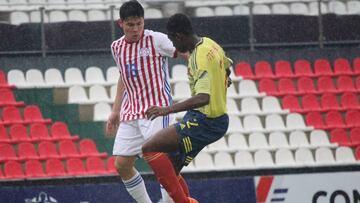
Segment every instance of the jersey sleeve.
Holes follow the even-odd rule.
[[[194,88],[196,93],[197,94],[201,93],[210,94],[211,87],[209,74],[208,73],[207,68],[209,68],[209,62],[204,54],[206,52],[201,51],[196,54],[195,61],[193,62],[197,63],[193,65],[196,67],[194,72],[195,80],[195,84]]]
[[[166,34],[158,32],[153,32],[155,39],[155,43],[157,47],[159,53],[164,56],[175,58],[176,56],[176,50],[173,44],[167,36]]]

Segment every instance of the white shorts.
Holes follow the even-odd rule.
[[[113,155],[130,156],[134,156],[142,154],[141,148],[145,141],[149,139],[152,136],[158,131],[162,129],[167,127],[175,122],[175,115],[171,115],[166,116],[162,117],[158,117],[153,120],[141,119],[121,122],[116,135],[113,148]]]

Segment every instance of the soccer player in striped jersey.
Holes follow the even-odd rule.
[[[115,41],[111,45],[111,52],[116,63],[119,68],[120,76],[117,86],[116,98],[113,105],[112,112],[108,119],[106,129],[108,134],[117,128],[117,131],[112,154],[116,156],[115,165],[120,176],[129,194],[139,203],[147,203],[151,202],[144,183],[143,179],[134,166],[136,160],[141,154],[141,147],[143,143],[159,130],[175,122],[174,115],[167,115],[150,121],[145,118],[145,112],[147,108],[154,105],[159,106],[169,106],[172,102],[168,72],[168,57],[176,57],[177,53],[175,48],[166,35],[162,33],[144,29],[144,10],[139,2],[132,0],[123,4],[120,9],[120,18],[117,22],[124,32],[124,36]],[[187,203],[191,201],[186,192],[188,191],[186,183],[182,177],[175,174],[171,174],[173,179],[176,179],[176,191],[170,191],[170,195],[175,194],[171,199],[164,189],[161,190],[163,202],[172,202],[172,200]],[[172,163],[162,161],[170,158],[165,154],[156,154],[156,156],[144,156],[145,160],[152,160],[149,164],[152,167],[159,167],[172,170]]]
[[[188,99],[169,106],[152,106],[147,109],[146,114],[149,119],[154,119],[174,113],[182,111],[187,111],[182,120],[177,123],[159,131],[147,141],[145,143],[142,148],[144,154],[149,153],[157,153],[161,152],[174,154],[172,158],[176,174],[179,173],[183,166],[188,165],[203,148],[224,136],[227,130],[229,122],[226,107],[226,95],[227,89],[231,82],[229,77],[232,60],[227,57],[223,49],[215,42],[209,38],[198,36],[193,30],[190,19],[185,14],[174,14],[169,20],[167,24],[168,36],[178,51],[183,52],[190,51],[190,57],[188,61],[188,68],[189,84],[192,93],[192,97]],[[171,183],[165,181],[160,183],[167,189],[171,187]],[[156,170],[164,170],[160,168]]]

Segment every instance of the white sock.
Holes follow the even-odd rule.
[[[152,203],[147,192],[144,182],[140,174],[136,171],[136,174],[131,178],[129,180],[123,181],[124,184],[126,189],[131,196],[135,199],[137,203]]]
[[[174,202],[165,189],[162,185],[160,185],[160,189],[162,197],[162,203],[174,203]]]

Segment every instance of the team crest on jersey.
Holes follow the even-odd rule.
[[[144,47],[139,50],[139,55],[143,57],[151,55],[150,54],[150,49],[146,47]]]

